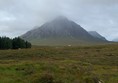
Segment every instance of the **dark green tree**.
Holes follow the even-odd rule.
[[[6,37],[0,37],[0,49],[11,49],[12,47],[12,40],[10,38]]]
[[[26,48],[31,48],[31,43],[30,43],[27,41],[25,42]]]
[[[31,43],[30,43],[27,41],[25,41],[19,37],[16,37],[18,38],[14,38],[12,41],[13,47],[13,49],[15,49],[22,48],[20,49],[25,48],[31,48]]]
[[[24,40],[19,37],[13,38],[15,39],[11,39],[8,37],[0,37],[0,49],[17,49],[22,48],[20,49],[27,48],[31,48],[31,46],[32,46],[30,42]]]

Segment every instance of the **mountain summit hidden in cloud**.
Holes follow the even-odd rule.
[[[52,45],[50,46],[55,45],[76,45],[89,44],[104,43],[108,41],[106,40],[104,40],[93,36],[89,33],[83,28],[81,26],[70,20],[65,17],[60,16],[62,17],[57,17],[57,18],[50,22],[48,22],[37,28],[27,32],[27,33],[22,35],[21,38],[22,38],[31,42],[33,43],[31,44],[38,45]]]

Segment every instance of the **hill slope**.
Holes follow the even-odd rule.
[[[88,44],[100,43],[107,42],[106,40],[101,40],[103,39],[96,38],[91,35],[84,29],[79,25],[72,21],[71,21],[64,17],[59,17],[50,22],[46,23],[40,27],[27,32],[27,33],[21,36],[21,38],[22,38],[31,42],[34,44],[39,45],[68,45],[72,44],[73,45]]]
[[[98,33],[99,32],[93,31],[88,31],[90,32],[88,33],[94,37],[104,40],[105,40],[107,39]]]

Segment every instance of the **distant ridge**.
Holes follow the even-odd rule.
[[[93,35],[89,35],[91,34],[89,33],[79,25],[72,21],[67,19],[68,18],[61,16],[63,17],[58,17],[52,21],[50,22],[48,22],[42,25],[42,26],[27,32],[27,33],[24,34],[20,37],[31,42],[33,43],[31,44],[38,45],[51,45],[49,46],[58,45],[75,45],[94,44],[105,43],[109,41],[105,40],[104,40],[100,38],[92,36]]]
[[[98,32],[94,31],[89,31],[89,34],[93,36],[94,37],[107,41],[106,38],[99,34]]]
[[[118,42],[118,38],[114,39],[111,41]]]

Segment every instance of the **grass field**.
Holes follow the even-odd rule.
[[[118,83],[118,47],[117,43],[112,45],[90,46],[66,47],[55,47],[57,46],[51,47],[41,47],[35,46],[30,49],[9,50],[0,50],[0,83]]]

